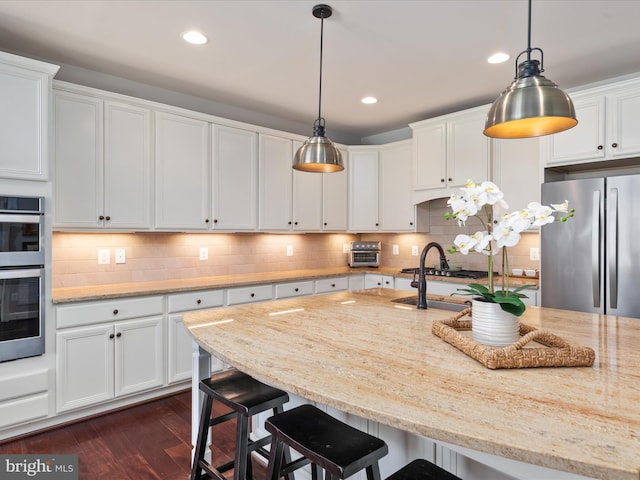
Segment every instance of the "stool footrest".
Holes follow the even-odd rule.
[[[453,474],[434,464],[423,459],[416,459],[405,466],[390,476],[385,480],[461,480],[460,478]]]

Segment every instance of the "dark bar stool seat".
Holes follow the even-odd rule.
[[[303,405],[266,419],[265,426],[272,436],[267,480],[276,480],[311,462],[313,480],[319,480],[319,469],[325,469],[325,480],[344,479],[365,468],[368,480],[380,480],[379,459],[388,453],[388,447],[384,441],[350,426],[340,421],[311,405]],[[286,446],[300,453],[303,457],[283,465],[283,457]]]
[[[268,459],[268,454],[264,448],[270,441],[270,435],[254,440],[249,439],[251,417],[257,414],[271,409],[275,415],[283,412],[283,405],[289,400],[288,393],[264,384],[237,370],[227,370],[200,381],[199,388],[205,395],[201,412],[200,423],[190,480],[210,479],[225,480],[222,473],[234,468],[233,480],[243,480],[252,478],[251,453],[255,451]],[[219,466],[214,466],[205,460],[205,455],[210,427],[237,418],[237,432],[235,454],[235,460]],[[218,401],[230,408],[231,412],[212,418],[211,415],[214,401]],[[285,462],[290,458],[287,454]],[[211,444],[215,444],[214,438]]]
[[[460,478],[432,463],[423,459],[416,459],[405,466],[387,478],[386,480],[461,480]]]

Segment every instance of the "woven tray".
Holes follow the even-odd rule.
[[[592,348],[575,345],[545,330],[539,330],[520,323],[520,332],[521,338],[513,344],[502,348],[496,348],[480,344],[468,336],[461,333],[463,331],[471,331],[472,320],[461,320],[465,315],[470,314],[472,308],[467,308],[449,320],[434,322],[432,329],[433,333],[490,369],[511,368],[592,366],[595,359],[595,353]],[[540,345],[525,346],[534,341]]]

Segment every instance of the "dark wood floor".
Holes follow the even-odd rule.
[[[0,445],[0,454],[78,454],[79,464],[79,480],[183,480],[189,478],[191,459],[191,403],[190,390],[179,394],[52,430]],[[232,460],[235,440],[235,421],[214,427],[216,441],[212,454],[217,464]],[[264,469],[256,465],[254,473],[258,480],[264,475]]]

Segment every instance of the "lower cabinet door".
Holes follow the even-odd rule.
[[[56,396],[57,412],[62,412],[112,399],[114,392],[114,352],[113,323],[103,325],[66,329],[56,334],[57,351],[56,382]]]
[[[157,316],[132,321],[118,322],[115,326],[115,396],[130,394],[163,385],[164,360],[163,353],[163,316]]]
[[[169,315],[168,332],[168,384],[180,381],[190,379],[192,375],[192,367],[193,363],[192,356],[193,349],[192,344],[192,338],[189,334],[182,320],[182,313]]]

